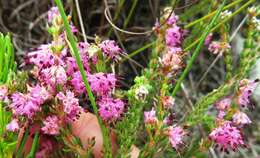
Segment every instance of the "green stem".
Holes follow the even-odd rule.
[[[111,150],[110,146],[111,147],[109,139],[108,132],[106,128],[98,114],[98,109],[95,100],[95,98],[91,90],[83,65],[81,61],[79,51],[77,48],[77,46],[70,28],[69,23],[66,16],[63,5],[62,6],[61,0],[55,0],[55,2],[58,8],[60,13],[63,20],[64,25],[69,41],[71,45],[71,48],[74,53],[74,55],[82,77],[86,90],[95,114],[96,114],[98,121],[99,124],[101,128],[103,139],[103,145],[105,150],[109,150],[109,155],[112,156],[110,150]]]
[[[202,36],[197,47],[196,48],[190,60],[189,61],[187,66],[184,71],[181,75],[181,76],[178,80],[175,87],[174,88],[173,93],[172,91],[172,96],[174,97],[179,89],[181,84],[186,76],[189,72],[192,67],[193,64],[200,52],[201,48],[204,43],[205,40],[209,33],[215,22],[219,16],[224,7],[226,0],[223,1],[223,2],[217,11],[217,12],[206,29],[206,30]]]
[[[132,16],[138,1],[139,0],[134,0],[133,4],[132,5],[129,13],[125,21],[124,20],[123,29],[125,29],[126,28]]]

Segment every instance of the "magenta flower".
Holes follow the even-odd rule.
[[[232,122],[236,125],[240,127],[244,127],[242,126],[252,123],[250,119],[245,113],[239,111],[235,113],[232,118]]]
[[[43,125],[45,125],[40,129],[42,130],[44,134],[53,135],[58,135],[59,133],[60,126],[59,123],[59,118],[57,116],[53,115],[54,116],[49,116],[43,121]]]
[[[14,132],[19,130],[19,126],[18,121],[17,119],[13,119],[9,124],[7,124],[6,128],[9,132],[10,131]]]
[[[169,47],[176,47],[180,45],[182,41],[183,37],[183,32],[180,27],[179,27],[175,25],[174,26],[166,30],[165,38],[166,42],[166,45]]]
[[[172,15],[168,18],[167,23],[169,25],[174,25],[178,22],[179,18],[178,16],[173,14],[174,15]]]
[[[28,53],[27,58],[28,56],[28,62],[33,64],[37,66],[39,68],[46,67],[54,65],[56,59],[55,58],[55,57],[52,53],[50,47],[51,49],[51,44],[44,44],[42,45],[34,51]]]
[[[10,108],[12,108],[14,114],[17,115],[22,115],[28,117],[30,119],[32,119],[33,116],[36,112],[42,110],[37,102],[35,102],[34,98],[32,98],[28,93],[27,95],[17,92],[18,93],[14,93],[11,98],[12,100],[12,104],[10,104]]]
[[[210,33],[206,38],[204,42],[204,46],[205,44],[206,46],[210,44],[212,40],[213,36],[213,33]]]
[[[114,87],[115,89],[116,83],[116,78],[114,74],[112,73],[94,73],[96,74],[91,75],[93,74],[88,75],[88,80],[90,84],[91,90],[98,95],[107,95]]]
[[[111,58],[112,59],[116,59],[114,60],[118,59],[119,55],[122,51],[116,43],[115,41],[111,40],[107,40],[103,41],[100,45],[99,43],[99,46],[103,52],[106,56]]]
[[[106,121],[114,121],[120,118],[122,115],[124,111],[124,107],[125,105],[123,101],[119,99],[115,99],[108,97],[104,97],[106,98],[102,98],[99,102],[98,100],[99,110],[99,114],[102,119]]]
[[[51,86],[51,87],[55,89],[57,86],[58,85],[63,85],[65,84],[67,80],[67,76],[65,70],[62,66],[58,65],[60,66],[53,65],[55,66],[48,67],[50,68],[43,69],[40,73],[39,79],[46,84]]]
[[[74,120],[78,118],[80,114],[83,110],[79,105],[78,99],[76,98],[75,97],[73,92],[69,91],[68,92],[67,90],[66,95],[64,93],[60,92],[58,93],[56,97],[61,101],[64,107],[63,106],[64,110],[65,114],[66,112],[67,119],[71,121],[72,120]]]
[[[258,80],[252,81],[250,81],[246,79],[245,79],[241,81],[240,80],[240,85],[238,94],[237,98],[238,97],[237,101],[239,105],[243,107],[247,107],[247,106],[251,105],[251,101],[249,100],[252,98],[250,98],[254,90],[256,89]]]
[[[156,111],[154,109],[153,107],[151,111],[145,111],[144,114],[144,120],[145,124],[156,124],[158,120],[156,116]]]
[[[184,144],[183,143],[183,139],[186,134],[186,132],[179,126],[170,126],[169,129],[168,134],[169,136],[169,140],[173,148],[175,148],[177,150],[179,149],[180,145]]]
[[[227,121],[220,126],[214,129],[209,135],[209,139],[213,141],[220,147],[221,151],[229,152],[227,151],[230,149],[232,149],[234,151],[236,151],[239,146],[245,146],[244,140],[242,135],[239,129],[238,128],[231,125],[231,122]]]
[[[73,89],[75,93],[80,94],[86,92],[85,86],[83,81],[81,75],[80,71],[78,71],[72,74],[72,78],[70,82],[70,83],[73,87]]]
[[[51,98],[51,96],[49,92],[47,91],[45,87],[40,87],[42,86],[38,85],[34,87],[29,87],[29,91],[31,96],[34,101],[35,102],[40,105],[44,103],[47,100]]]

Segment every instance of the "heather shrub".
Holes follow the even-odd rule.
[[[127,55],[120,39],[101,38],[97,34],[91,41],[85,38],[81,41],[80,35],[84,29],[75,27],[71,16],[67,15],[60,0],[55,0],[55,5],[46,14],[46,29],[51,37],[50,41],[28,51],[18,69],[15,60],[15,50],[9,35],[0,35],[0,129],[0,151],[2,157],[107,157],[198,157],[237,157],[245,155],[244,151],[252,149],[255,157],[260,151],[253,150],[252,141],[246,136],[258,129],[250,128],[255,120],[252,115],[252,109],[257,109],[253,96],[259,83],[259,79],[250,77],[256,65],[260,50],[259,46],[260,22],[259,18],[260,10],[258,3],[254,0],[246,1],[237,0],[232,2],[220,1],[199,2],[193,6],[182,12],[175,11],[179,1],[173,1],[169,3],[170,7],[163,6],[159,17],[151,30],[144,33],[127,31],[116,26],[109,12],[109,6],[105,8],[104,13],[112,28],[122,33],[138,36],[145,34],[150,34],[149,38],[154,41]],[[126,80],[119,75],[120,64],[126,60],[132,60],[133,56],[150,47],[148,63],[135,78],[133,84],[124,88],[120,81]],[[220,63],[222,80],[205,80],[208,74],[218,75],[213,66]],[[237,34],[243,34],[244,39],[241,48],[238,52],[232,43]],[[237,16],[244,16],[233,30],[231,19]],[[209,8],[200,16],[192,16],[198,9],[205,6]],[[211,82],[216,86],[206,88],[206,94],[202,87],[205,82]],[[208,64],[198,62],[198,58],[202,58],[203,53]],[[198,69],[198,65],[205,65],[205,69]],[[196,81],[191,80],[192,75],[196,75]],[[137,2],[133,1],[134,8]]]

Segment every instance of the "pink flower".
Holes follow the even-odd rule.
[[[173,14],[174,15],[171,15],[167,21],[168,26],[169,25],[173,25],[176,24],[179,19],[179,17],[178,16]]]
[[[54,55],[52,53],[50,47],[51,49],[51,44],[46,44],[42,45],[34,51],[28,53],[27,58],[28,56],[28,61],[29,63],[33,63],[35,65],[39,68],[46,67],[54,65],[55,61],[56,60]]]
[[[204,45],[209,45],[212,40],[213,37],[213,33],[210,33],[206,38],[204,42]]]
[[[226,51],[232,47],[228,44],[230,43],[222,42],[214,41],[212,42],[211,42],[208,48],[209,51],[214,54],[224,53]]]
[[[231,122],[227,121],[223,123],[224,124],[214,129],[209,135],[209,139],[213,141],[220,147],[221,151],[222,151],[228,152],[229,149],[232,149],[234,151],[236,151],[239,146],[245,146],[245,144],[241,133],[238,128],[231,125]]]
[[[107,40],[103,41],[100,45],[99,43],[99,46],[103,52],[106,56],[116,60],[121,52],[122,51],[116,43],[115,41],[111,40]]]
[[[248,124],[252,123],[250,119],[245,113],[239,111],[235,113],[232,118],[232,122],[236,125],[240,127],[241,127]]]
[[[156,116],[156,112],[153,107],[151,111],[145,111],[144,114],[144,120],[145,124],[153,124],[157,123],[158,120]]]
[[[107,95],[116,85],[116,78],[114,74],[112,73],[97,73],[93,74],[89,74],[88,76],[88,80],[90,84],[91,90],[98,95]]]
[[[108,97],[104,97],[106,98],[102,98],[99,102],[98,100],[99,110],[99,114],[102,119],[106,121],[114,121],[120,118],[122,115],[124,111],[124,106],[125,106],[124,102],[119,99],[115,99]]]
[[[60,16],[59,11],[57,7],[52,7],[48,12],[48,22],[51,23],[56,17]]]
[[[184,130],[179,126],[170,126],[169,129],[168,133],[170,142],[173,148],[176,148],[174,149],[178,150],[180,145],[183,144],[183,138],[186,134]]]
[[[0,87],[0,101],[3,101],[7,99],[8,90],[7,87],[8,86],[2,85]]]
[[[162,103],[165,108],[173,108],[173,107],[175,103],[175,99],[171,96],[166,96],[162,98]]]
[[[31,96],[36,103],[40,105],[44,103],[47,100],[51,98],[51,96],[49,92],[47,91],[45,87],[42,87],[39,85],[36,86],[31,88],[32,87],[29,87],[29,91]]]
[[[240,85],[238,94],[237,98],[238,97],[237,101],[239,105],[243,107],[247,107],[247,106],[251,105],[250,96],[251,96],[253,92],[256,88],[258,84],[258,80],[250,81],[246,79],[245,79],[241,81],[240,80]]]
[[[69,120],[74,120],[78,118],[80,113],[84,110],[79,106],[79,102],[77,101],[80,101],[76,98],[75,97],[73,92],[69,91],[68,92],[67,90],[66,95],[64,93],[60,92],[58,93],[56,97],[61,101],[64,107],[64,112],[65,112],[68,119]]]
[[[10,131],[14,132],[19,130],[18,120],[17,119],[13,119],[9,124],[7,124],[6,128],[9,132]]]
[[[58,135],[59,133],[60,126],[59,125],[59,120],[57,116],[53,115],[54,116],[49,116],[43,121],[43,125],[45,125],[40,129],[42,130],[44,134],[53,135]]]
[[[223,98],[215,103],[215,105],[216,109],[222,111],[227,110],[231,105],[232,99],[229,95],[228,97]]]
[[[182,68],[182,59],[181,55],[174,53],[169,52],[165,54],[164,54],[162,58],[162,62],[161,60],[163,67],[164,65],[164,68],[171,70],[176,71]]]
[[[72,78],[70,82],[73,87],[73,90],[78,94],[80,94],[86,92],[85,86],[83,81],[81,75],[80,71],[78,71],[72,74]]]
[[[67,76],[65,70],[62,66],[58,65],[58,66],[55,65],[48,68],[44,69],[40,72],[40,78],[39,76],[40,81],[41,81],[55,89],[57,86],[58,85],[63,85],[65,84],[67,80]]]
[[[180,27],[179,27],[175,25],[174,26],[166,30],[165,39],[166,41],[166,45],[169,47],[175,47],[180,45],[182,41],[183,37],[183,32]]]
[[[12,100],[12,104],[10,104],[10,108],[12,108],[15,115],[21,115],[26,116],[30,119],[32,118],[35,113],[36,112],[41,110],[41,109],[38,103],[28,94],[27,95],[20,93],[16,92],[18,93],[14,93],[11,98]]]

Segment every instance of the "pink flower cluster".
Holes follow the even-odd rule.
[[[240,131],[237,127],[233,126],[231,122],[227,121],[220,126],[214,129],[209,135],[209,139],[215,142],[219,147],[221,151],[229,152],[229,149],[231,149],[234,151],[236,151],[238,147],[242,146],[243,148],[245,145],[244,140],[242,135]]]
[[[183,144],[183,139],[186,134],[186,132],[179,126],[170,126],[169,129],[168,133],[170,142],[173,148],[175,148],[177,151],[179,148],[179,146]]]
[[[57,7],[53,7],[48,13],[48,21],[52,26],[49,27],[56,32],[54,41],[40,46],[36,49],[29,52],[26,58],[26,63],[34,65],[33,71],[31,71],[35,80],[33,86],[28,86],[26,93],[16,92],[11,95],[11,103],[9,106],[12,110],[14,118],[7,126],[7,129],[11,131],[17,131],[19,128],[19,124],[24,122],[26,118],[31,123],[38,122],[42,122],[41,130],[43,134],[54,135],[58,135],[61,127],[67,123],[68,123],[77,119],[83,111],[83,109],[79,104],[79,97],[81,97],[83,93],[87,94],[77,63],[73,56],[73,53],[69,53],[69,47],[66,41],[66,35],[64,31],[63,23],[59,21],[60,15]],[[124,111],[124,107],[125,103],[119,99],[113,99],[112,92],[116,85],[116,77],[113,73],[101,72],[96,73],[96,61],[99,60],[100,54],[90,54],[90,44],[86,42],[79,42],[77,46],[80,53],[81,61],[85,70],[90,86],[98,101],[99,109],[99,113],[102,118],[107,121],[114,121],[120,118]],[[122,50],[116,45],[115,41],[107,40],[99,44],[92,44],[102,52],[104,57],[114,60],[117,60]],[[7,89],[1,87],[0,92],[0,99],[2,100],[7,97]],[[74,33],[76,32],[75,27],[71,24]],[[23,116],[25,119],[19,119],[19,116]]]
[[[182,57],[183,59],[183,51],[181,47],[182,43],[183,40],[185,35],[185,31],[180,28],[177,24],[178,20],[178,16],[174,15],[172,15],[167,21],[167,28],[165,32],[166,54],[165,52],[162,56],[161,62],[166,73],[174,73],[181,69],[183,66]]]
[[[229,43],[224,42],[212,41],[209,46],[208,49],[211,53],[216,54],[221,54],[225,52],[226,51],[232,47],[229,45]]]
[[[246,107],[250,105],[250,96],[255,89],[257,85],[258,80],[250,81],[246,79],[240,81],[240,83],[238,92],[235,96],[237,102],[233,102],[238,104],[239,106],[237,110],[233,115],[232,117],[232,121],[229,121],[225,120],[224,116],[226,115],[226,111],[229,111],[232,107],[231,106],[233,98],[233,97],[230,96],[226,97],[215,103],[215,106],[218,111],[217,122],[221,122],[221,125],[216,128],[211,132],[209,136],[210,140],[214,141],[219,146],[221,150],[227,152],[231,149],[235,151],[236,151],[239,146],[244,147],[245,145],[244,141],[243,136],[241,133],[242,127],[251,123],[252,122],[245,112],[240,111],[241,106],[242,107]]]
[[[157,123],[158,120],[156,116],[156,112],[153,107],[151,111],[145,111],[144,114],[144,120],[145,124],[153,124]]]

